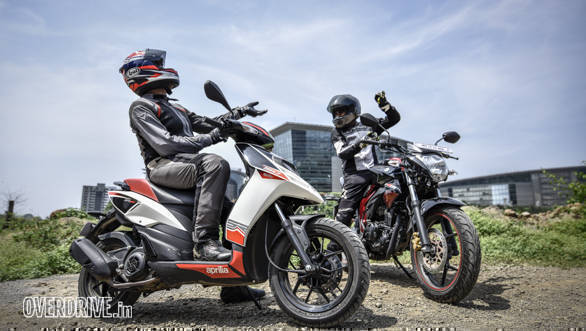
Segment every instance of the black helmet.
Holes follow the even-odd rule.
[[[147,49],[143,51],[137,51],[129,55],[124,61],[119,70],[130,89],[140,96],[146,92],[153,89],[162,88],[166,89],[167,93],[171,94],[171,90],[179,85],[179,77],[176,70],[168,68],[164,68],[165,59],[166,55],[166,51],[153,49]]]
[[[355,97],[351,95],[345,94],[343,95],[337,95],[332,98],[329,103],[327,107],[328,112],[332,113],[333,119],[333,123],[336,128],[342,128],[352,123],[361,113],[361,108],[359,100]],[[345,115],[341,116],[336,116],[335,111],[345,111]]]

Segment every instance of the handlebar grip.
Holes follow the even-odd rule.
[[[212,119],[213,118],[204,117],[204,122],[208,124],[218,128],[222,128],[223,126],[223,124],[219,121]]]

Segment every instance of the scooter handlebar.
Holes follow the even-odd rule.
[[[204,122],[210,125],[220,129],[224,127],[224,123],[221,122],[211,118],[205,117],[204,118]]]

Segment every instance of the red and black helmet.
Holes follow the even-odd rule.
[[[164,68],[165,59],[166,55],[166,51],[153,49],[145,49],[147,50],[132,52],[124,61],[119,70],[129,88],[140,96],[150,90],[161,88],[167,89],[167,93],[171,94],[171,90],[179,85],[179,77],[176,70],[168,68]]]

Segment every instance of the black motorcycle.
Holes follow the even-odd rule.
[[[438,302],[455,303],[463,299],[471,290],[475,284],[480,270],[481,254],[478,234],[471,220],[460,207],[466,205],[461,201],[440,195],[438,184],[454,172],[447,169],[445,159],[450,158],[456,159],[449,149],[436,145],[442,140],[455,144],[460,138],[458,133],[451,131],[446,133],[433,145],[415,143],[390,136],[387,132],[379,137],[372,133],[369,138],[363,140],[364,144],[378,145],[381,150],[389,151],[395,156],[369,169],[377,176],[376,182],[367,189],[360,203],[354,222],[354,226],[369,254],[371,260],[386,260],[393,258],[408,276],[413,278],[396,257],[405,251],[410,249],[412,266],[418,281],[427,297]],[[363,124],[372,128],[382,128],[376,118],[369,114],[359,116]]]

